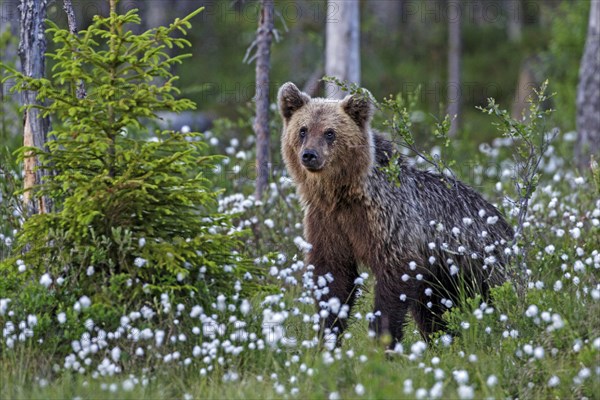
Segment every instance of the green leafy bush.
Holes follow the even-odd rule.
[[[135,36],[126,25],[141,23],[135,9],[121,16],[113,12],[108,18],[96,16],[90,27],[74,35],[50,22],[49,30],[58,50],[48,55],[55,62],[50,79],[31,79],[11,70],[19,90],[36,90],[47,105],[42,110],[54,120],[46,150],[20,148],[21,159],[33,151],[42,161],[43,167],[53,171],[49,179],[32,190],[33,197],[48,196],[56,206],[51,212],[30,217],[25,222],[17,238],[16,251],[22,254],[5,261],[0,267],[15,291],[28,287],[19,298],[30,306],[28,291],[46,285],[56,299],[50,303],[58,309],[72,305],[83,295],[89,295],[97,318],[114,322],[115,311],[138,307],[164,293],[180,296],[191,295],[207,305],[219,294],[227,295],[258,287],[258,267],[240,253],[244,231],[232,225],[232,215],[217,212],[217,195],[207,179],[220,157],[206,155],[206,145],[199,134],[157,130],[154,135],[130,135],[146,131],[143,121],[153,119],[158,110],[178,112],[196,107],[190,100],[177,98],[176,77],[171,71],[173,65],[181,62],[185,55],[170,56],[170,48],[190,46],[186,39],[171,37],[177,32],[185,34],[199,9],[182,19],[177,19],[168,27],[158,27]],[[84,83],[87,94],[83,99],[77,95],[79,83]]]

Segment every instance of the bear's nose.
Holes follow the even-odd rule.
[[[316,167],[318,157],[319,157],[316,151],[312,150],[304,150],[302,153],[302,163],[305,167],[312,168]]]
[[[312,164],[317,160],[318,156],[315,150],[304,150],[302,154],[302,162],[305,164]]]

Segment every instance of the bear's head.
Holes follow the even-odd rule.
[[[284,125],[282,137],[282,154],[287,167],[293,179],[299,184],[321,181],[326,181],[334,185],[346,185],[360,182],[366,176],[373,166],[374,154],[373,135],[370,128],[370,124],[374,111],[373,102],[369,94],[360,94],[350,95],[342,100],[331,100],[319,98],[313,98],[302,92],[292,83],[288,82],[281,87],[278,94],[278,104]]]

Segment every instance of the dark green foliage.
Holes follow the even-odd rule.
[[[53,119],[53,130],[46,150],[23,148],[18,151],[23,158],[32,150],[41,158],[44,167],[55,171],[51,177],[33,190],[33,196],[49,195],[54,201],[55,209],[46,214],[32,216],[24,223],[16,246],[27,269],[12,281],[21,286],[31,276],[35,287],[41,273],[48,272],[53,281],[50,288],[60,299],[54,302],[57,308],[67,307],[84,294],[91,296],[95,318],[110,321],[115,311],[138,307],[161,292],[183,297],[193,293],[199,302],[208,304],[218,294],[234,294],[234,282],[244,282],[242,288],[257,287],[258,269],[240,253],[243,231],[232,226],[231,216],[216,212],[216,194],[207,179],[219,157],[206,155],[206,145],[199,134],[165,131],[142,135],[147,130],[141,121],[154,118],[156,112],[165,110],[177,112],[196,108],[190,100],[177,98],[176,77],[170,72],[173,65],[180,62],[186,55],[170,56],[167,49],[189,46],[187,39],[171,37],[176,33],[185,34],[199,9],[183,19],[177,19],[168,27],[160,27],[135,35],[124,25],[140,23],[135,9],[123,15],[113,13],[107,18],[96,16],[92,25],[75,36],[51,23],[50,31],[57,49],[49,55],[55,62],[50,78],[34,80],[12,71],[19,90],[35,89],[48,105],[42,110]],[[2,264],[3,274],[16,275],[16,257]],[[75,95],[78,82],[85,83],[87,97],[80,99]]]
[[[551,90],[557,93],[554,103],[562,111],[555,116],[562,129],[574,129],[576,113],[576,96],[579,77],[579,68],[584,48],[587,33],[590,5],[590,1],[575,1],[573,2],[563,2],[550,17],[551,23],[549,31],[550,35],[546,51],[542,53],[544,75],[549,77],[551,82]]]

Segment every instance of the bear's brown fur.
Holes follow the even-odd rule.
[[[313,246],[305,261],[314,266],[315,279],[330,272],[334,279],[318,300],[321,307],[327,307],[327,301],[334,296],[351,308],[355,300],[359,263],[369,266],[375,276],[375,318],[370,327],[378,334],[391,334],[393,344],[402,339],[406,313],[410,310],[424,338],[443,326],[440,316],[445,309],[459,300],[460,287],[467,287],[471,292],[486,294],[490,285],[502,283],[505,279],[503,268],[505,257],[502,247],[513,235],[512,229],[495,208],[469,187],[457,181],[411,167],[401,161],[398,182],[391,182],[381,167],[387,165],[394,150],[391,143],[371,131],[370,122],[375,110],[370,97],[358,94],[341,100],[312,99],[290,82],[280,88],[278,102],[284,125],[282,137],[282,154],[288,170],[295,183],[305,211],[304,223],[305,237]],[[339,335],[345,327],[345,320],[330,312],[325,326]]]

